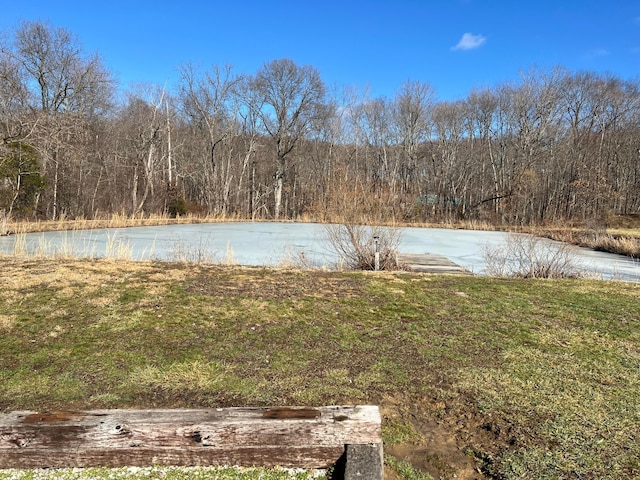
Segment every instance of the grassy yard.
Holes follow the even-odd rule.
[[[614,282],[496,279],[467,276],[434,276],[405,273],[350,273],[95,260],[49,261],[2,257],[0,288],[0,410],[243,406],[279,405],[380,404],[384,417],[383,432],[389,467],[407,478],[441,478],[552,479],[640,479],[640,285]]]

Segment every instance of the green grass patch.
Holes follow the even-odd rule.
[[[487,412],[510,412],[510,421],[522,427],[515,432],[512,442],[519,447],[509,452],[495,466],[495,472],[508,478],[516,478],[526,474],[526,478],[548,478],[550,472],[573,472],[580,477],[590,477],[597,473],[597,478],[625,478],[638,467],[640,448],[637,436],[640,423],[640,353],[631,341],[614,339],[602,332],[557,328],[553,331],[539,331],[535,344],[512,349],[504,354],[504,364],[501,368],[485,369],[471,368],[462,373],[459,386],[476,391],[479,404]]]
[[[412,464],[406,461],[399,460],[392,456],[386,455],[384,459],[386,465],[397,473],[403,480],[434,480],[432,476],[415,468]]]
[[[389,419],[384,424],[382,428],[382,436],[385,447],[386,446],[408,443],[417,443],[423,438],[410,423],[405,420],[399,421],[395,419]]]

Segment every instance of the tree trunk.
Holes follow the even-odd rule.
[[[59,168],[59,164],[58,159],[57,150],[53,152],[54,168],[54,181],[53,190],[52,213],[52,218],[53,220],[57,219],[58,213],[58,190]]]
[[[132,198],[132,212],[134,213],[136,212],[137,204],[138,204],[137,200],[138,178],[138,167],[137,164],[134,168],[132,183],[131,200]]]
[[[275,199],[274,216],[275,220],[278,220],[280,216],[280,212],[282,200],[283,180],[283,176],[279,171],[276,175],[275,194]]]
[[[254,203],[255,193],[255,182],[256,164],[255,159],[252,163],[251,174],[250,186],[249,197],[249,204],[248,206],[252,221],[256,220],[255,219],[255,207]]]

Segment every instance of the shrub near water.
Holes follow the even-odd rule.
[[[574,247],[568,244],[548,241],[531,235],[519,234],[509,234],[503,244],[495,247],[484,246],[483,256],[486,266],[486,272],[489,276],[531,278],[576,278],[581,276],[574,252]]]
[[[344,224],[330,224],[324,225],[326,237],[331,248],[340,260],[340,267],[350,270],[374,270],[376,266],[376,250],[379,256],[379,270],[398,270],[397,255],[401,239],[401,234],[399,230],[391,227],[371,226],[346,223]]]

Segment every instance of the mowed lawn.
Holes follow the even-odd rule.
[[[399,273],[355,273],[231,267],[151,262],[38,260],[3,257],[0,285],[0,410],[243,406],[282,405],[379,404],[384,414],[383,434],[390,464],[397,465],[404,451],[415,469],[452,478],[471,464],[479,477],[507,479],[579,478],[584,479],[640,479],[640,284],[583,280],[530,280]],[[429,444],[433,430],[448,438],[462,460]]]

